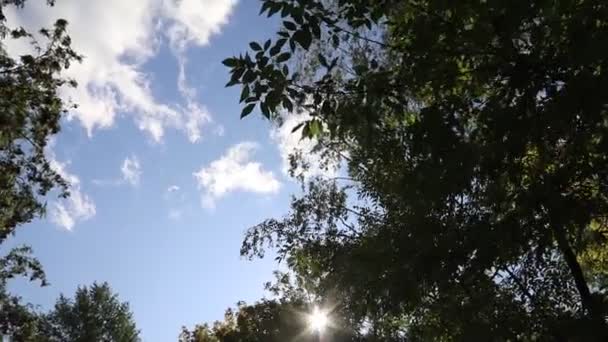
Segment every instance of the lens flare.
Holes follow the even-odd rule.
[[[309,323],[310,328],[314,331],[321,333],[325,330],[329,322],[329,319],[327,313],[317,307],[315,307],[312,312],[308,317]]]

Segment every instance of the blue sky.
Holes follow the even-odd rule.
[[[43,309],[50,308],[59,294],[72,295],[78,285],[107,280],[121,298],[130,303],[144,341],[175,341],[181,326],[220,319],[225,309],[240,300],[252,301],[264,295],[262,283],[272,279],[271,271],[277,267],[272,258],[251,262],[240,258],[239,250],[244,230],[264,219],[287,213],[289,196],[299,188],[285,174],[285,157],[299,141],[289,134],[291,127],[275,128],[256,114],[244,120],[239,120],[238,88],[223,88],[229,75],[220,60],[242,52],[251,40],[264,40],[275,32],[276,22],[259,16],[259,2],[252,0],[134,0],[61,0],[53,10],[43,6],[41,1],[32,0],[25,10],[8,14],[11,23],[37,28],[59,17],[67,18],[75,49],[86,56],[84,62],[71,68],[68,74],[80,83],[77,91],[66,91],[61,95],[81,105],[64,120],[61,133],[55,137],[47,153],[55,168],[72,184],[72,197],[64,201],[49,196],[47,217],[20,228],[16,236],[0,248],[3,253],[16,244],[30,244],[44,266],[51,285],[44,289],[21,280],[13,282],[11,290]],[[8,46],[15,54],[25,47],[14,44]]]

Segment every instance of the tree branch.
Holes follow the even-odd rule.
[[[598,323],[602,330],[603,334],[608,334],[608,330],[602,310],[595,302],[588,285],[581,267],[568,241],[565,230],[560,224],[552,223],[551,225],[558,247],[564,258],[569,268],[574,279],[575,285],[581,297],[583,308],[590,316],[592,320]]]

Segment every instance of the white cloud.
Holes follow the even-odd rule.
[[[75,79],[79,84],[78,89],[65,89],[63,95],[79,105],[78,109],[70,113],[68,118],[79,120],[90,136],[95,129],[112,127],[118,113],[130,113],[141,130],[145,131],[156,141],[161,141],[166,128],[170,127],[184,131],[192,143],[200,140],[202,127],[211,121],[208,111],[194,100],[195,92],[183,93],[185,106],[164,104],[154,97],[150,88],[151,78],[143,69],[144,63],[156,55],[163,37],[168,39],[177,56],[182,56],[187,47],[208,45],[210,35],[218,33],[227,20],[237,0],[139,0],[135,1],[115,0],[61,0],[51,9],[39,1],[27,1],[25,11],[7,8],[7,16],[11,25],[28,27],[33,31],[43,26],[48,27],[57,18],[66,18],[69,23],[68,30],[73,42],[74,49],[85,56],[84,62],[71,66],[66,75]],[[184,58],[178,64],[180,74],[179,87],[185,86]]]
[[[185,130],[190,142],[193,143],[200,141],[201,137],[201,128],[207,124],[212,122],[211,116],[207,109],[196,101],[196,90],[187,84],[186,75],[186,65],[187,61],[184,52],[181,48],[174,50],[178,63],[179,68],[178,79],[178,90],[186,102],[186,108],[183,109],[186,114]]]
[[[237,0],[175,0],[164,2],[165,6],[164,11],[168,17],[174,20],[173,24],[168,29],[167,34],[174,48],[182,49],[191,43],[198,45],[203,45],[207,44],[211,35],[219,32],[220,27],[227,22],[228,17]]]
[[[186,133],[190,142],[193,143],[200,141],[201,137],[201,128],[212,121],[209,113],[206,108],[197,103],[190,99],[189,98],[187,106],[187,113],[188,111],[187,120],[185,126]]]
[[[174,192],[179,191],[180,189],[180,187],[176,185],[172,185],[168,187],[167,192],[171,193]]]
[[[262,194],[269,194],[278,192],[281,185],[272,172],[263,170],[262,165],[258,162],[251,161],[251,158],[258,145],[252,142],[244,142],[233,146],[221,157],[193,174],[198,184],[199,189],[203,190],[202,201],[203,207],[210,208],[214,208],[216,200],[231,192],[240,191]]]
[[[142,173],[140,164],[138,159],[135,155],[131,157],[127,157],[123,162],[121,169],[122,177],[123,181],[132,185],[135,186],[139,184],[141,175]]]
[[[282,165],[282,172],[288,176],[291,165],[289,159],[290,155],[297,153],[301,153],[303,160],[309,167],[305,170],[299,168],[295,170],[295,174],[303,173],[305,177],[323,176],[332,177],[336,175],[338,170],[338,164],[324,162],[319,154],[313,151],[316,141],[311,139],[306,138],[302,139],[301,129],[292,132],[297,125],[311,118],[309,114],[305,113],[301,113],[297,115],[286,115],[282,125],[274,127],[270,134],[271,139],[276,143],[281,157]]]
[[[125,158],[122,163],[120,169],[121,174],[119,177],[107,179],[93,179],[92,182],[94,185],[101,186],[121,186],[127,184],[134,186],[138,185],[140,181],[142,173],[141,169],[141,165],[138,158],[134,154],[133,156]]]
[[[68,172],[66,164],[56,160],[53,152],[48,152],[47,155],[53,170],[63,177],[70,186],[70,196],[66,199],[57,201],[51,206],[50,213],[50,218],[53,223],[68,230],[72,230],[77,223],[92,218],[96,213],[96,208],[95,204],[88,195],[84,194],[81,190],[80,183],[80,179],[75,175]]]

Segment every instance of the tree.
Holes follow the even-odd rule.
[[[31,305],[23,304],[21,298],[9,294],[6,287],[9,280],[19,276],[29,277],[30,281],[40,281],[42,285],[46,285],[46,280],[45,275],[39,262],[35,259],[31,257],[31,249],[28,247],[18,247],[10,251],[10,253],[0,259],[0,339],[3,336],[10,336],[16,341],[38,341],[39,331],[39,316],[33,309]]]
[[[43,198],[52,188],[58,188],[63,196],[68,196],[67,184],[52,168],[45,155],[45,149],[49,138],[59,131],[59,120],[67,107],[57,94],[62,86],[76,86],[75,82],[60,76],[61,71],[68,68],[71,62],[82,59],[70,47],[71,41],[66,32],[67,22],[61,19],[57,21],[52,29],[40,29],[39,34],[45,40],[42,46],[24,28],[11,28],[7,26],[4,11],[8,6],[23,7],[25,0],[0,0],[0,107],[2,112],[0,116],[0,244],[18,227],[45,213]],[[31,280],[39,280],[45,285],[44,273],[38,261],[30,256],[31,250],[27,247],[20,247],[12,250],[6,257],[0,260],[0,334],[7,334],[20,341],[34,341],[37,337],[40,317],[30,306],[22,303],[19,297],[9,294],[6,288],[7,280],[18,275],[31,275]],[[33,53],[14,57],[6,48],[8,39],[12,40],[29,39]],[[46,0],[50,6],[54,0]]]
[[[42,29],[38,32],[45,41],[43,45],[39,44],[30,33],[21,28],[10,28],[6,26],[5,8],[10,5],[22,7],[25,0],[0,0],[0,94],[0,107],[2,111],[0,115],[0,244],[19,226],[45,213],[43,198],[51,189],[58,188],[63,196],[68,196],[67,184],[52,168],[45,155],[45,148],[50,137],[58,132],[61,115],[69,108],[58,96],[58,90],[64,86],[76,86],[75,81],[61,77],[60,73],[72,63],[82,58],[70,48],[71,41],[66,32],[67,23],[64,19],[57,20],[52,29]],[[6,49],[5,43],[7,39],[17,40],[26,39],[30,41],[33,53],[14,58]],[[48,5],[52,5],[54,1],[47,0]]]
[[[236,311],[230,309],[226,311],[224,320],[215,322],[211,328],[208,324],[198,325],[191,331],[184,327],[179,338],[180,342],[221,342],[276,341],[297,341],[302,342],[311,341],[317,341],[317,332],[311,329],[309,322],[313,306],[300,301],[282,299],[263,299],[251,305],[241,302]],[[324,340],[335,341],[373,341],[366,339],[347,325],[343,325],[338,312],[329,310],[328,314],[329,318],[328,327],[323,332]]]
[[[57,301],[53,310],[45,316],[41,327],[42,333],[49,341],[61,341],[84,342],[92,341],[109,342],[132,342],[139,341],[139,333],[127,303],[120,301],[117,295],[113,293],[107,283],[99,284],[95,283],[89,287],[84,286],[77,289],[74,299],[67,298],[62,295]]]
[[[196,325],[193,330],[189,330],[185,327],[182,327],[182,331],[179,336],[178,341],[181,342],[218,342],[220,341],[216,335],[210,327],[206,323],[201,325]]]
[[[222,61],[232,70],[228,86],[241,84],[242,117],[249,115],[257,105],[264,116],[280,123],[285,116],[306,112],[311,118],[297,128],[305,138],[314,138],[325,157],[343,160],[348,174],[345,181],[312,179],[303,197],[293,199],[291,213],[281,219],[270,219],[249,230],[241,253],[250,256],[263,255],[264,246],[274,247],[296,273],[311,280],[319,294],[334,290],[342,294],[342,305],[380,331],[399,331],[413,339],[436,340],[606,340],[605,270],[598,263],[607,251],[608,183],[608,100],[602,90],[608,86],[608,51],[597,42],[608,42],[608,3],[598,0],[566,1],[394,1],[355,1],[263,0],[261,12],[285,18],[275,40],[249,44],[252,52]]]

